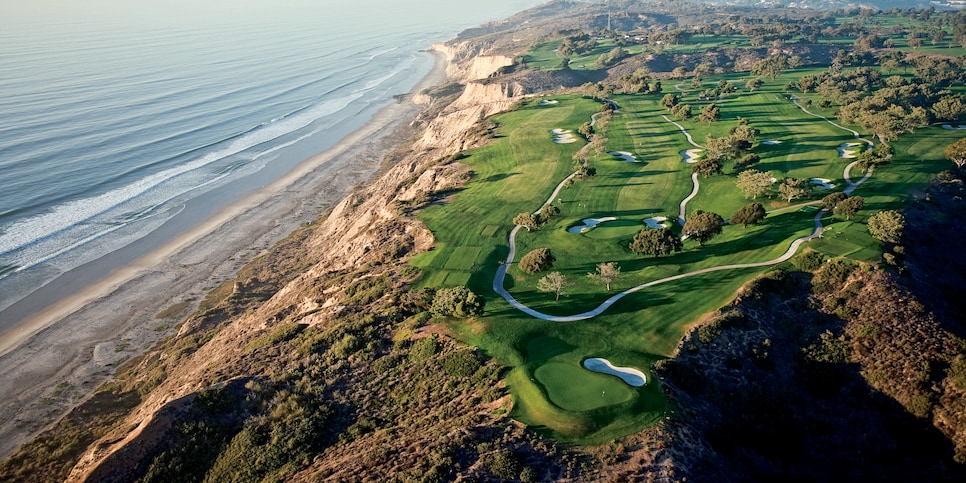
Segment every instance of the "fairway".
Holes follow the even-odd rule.
[[[863,224],[870,212],[863,211],[847,222],[809,207],[781,210],[849,187],[844,175],[855,158],[843,157],[842,147],[862,149],[852,127],[830,123],[828,110],[802,107],[780,87],[810,71],[803,69],[770,82],[754,92],[742,90],[720,101],[721,120],[710,124],[692,119],[671,121],[658,96],[615,94],[612,99],[620,108],[608,123],[606,148],[589,152],[588,163],[597,174],[566,185],[550,201],[560,213],[534,230],[516,230],[513,263],[504,264],[510,250],[508,237],[517,214],[535,212],[573,171],[573,156],[587,143],[577,132],[603,104],[577,95],[555,95],[552,103],[528,100],[515,110],[492,117],[499,126],[497,140],[462,159],[476,174],[448,203],[428,206],[418,214],[436,236],[435,248],[413,260],[423,272],[417,286],[438,287],[464,284],[487,298],[486,314],[471,327],[458,322],[450,326],[460,338],[487,351],[512,369],[506,380],[514,396],[513,417],[566,441],[589,444],[629,434],[662,419],[667,406],[658,383],[649,378],[643,387],[631,388],[617,376],[592,372],[579,365],[587,357],[612,358],[616,365],[649,370],[654,361],[670,356],[686,330],[703,316],[727,304],[742,285],[765,271],[787,266],[795,239],[823,235],[804,244],[827,255],[876,261],[882,252]],[[649,221],[680,236],[678,217],[682,202],[692,193],[691,164],[683,162],[681,152],[694,148],[685,134],[701,145],[708,136],[725,137],[741,118],[760,131],[751,151],[761,158],[755,169],[768,172],[777,180],[793,176],[817,187],[809,195],[792,203],[773,194],[756,199],[772,212],[757,226],[724,225],[722,233],[702,245],[686,239],[681,252],[659,257],[637,255],[628,246]],[[913,185],[924,182],[943,167],[941,147],[957,138],[957,130],[935,127],[896,141],[897,158],[856,190],[872,207],[892,207]],[[683,205],[685,218],[699,210],[716,212],[726,219],[750,201],[736,185],[737,171],[730,162],[718,176],[698,176],[697,194]],[[526,274],[515,264],[525,253],[547,246],[556,260],[551,270],[561,272],[569,283],[559,297],[539,291],[538,282],[546,273]],[[552,318],[590,312],[617,293],[654,282],[662,283],[628,293],[585,321],[553,322],[531,317],[493,291],[494,276],[503,269],[507,278],[497,280],[516,303]],[[586,276],[604,262],[616,262],[621,272],[609,289]],[[554,143],[552,130],[570,131],[576,142]],[[698,92],[680,91],[681,99],[701,109]],[[533,52],[549,64],[547,48]],[[638,162],[628,162],[623,153],[628,153]],[[818,220],[825,231],[814,231]],[[852,180],[863,177],[855,169]]]

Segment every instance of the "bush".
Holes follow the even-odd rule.
[[[469,317],[483,314],[485,302],[484,299],[474,293],[465,286],[446,288],[438,290],[435,295],[430,311],[433,315],[440,316]]]
[[[493,476],[506,479],[516,479],[521,470],[521,465],[516,455],[508,450],[501,450],[489,456],[485,462],[486,467]]]
[[[793,265],[800,270],[806,272],[813,272],[821,267],[825,258],[822,253],[815,251],[809,251],[800,254],[792,260]]]
[[[460,350],[446,355],[440,359],[440,363],[444,370],[450,375],[454,377],[467,377],[471,376],[481,367],[481,363],[479,359],[472,350]]]
[[[551,268],[554,261],[556,260],[549,248],[539,248],[530,252],[523,256],[518,264],[519,268],[526,273],[533,274]]]
[[[721,322],[717,319],[700,326],[697,329],[699,341],[705,344],[711,344],[721,333]]]
[[[345,288],[346,302],[348,304],[366,305],[382,297],[391,287],[391,281],[386,275],[376,277],[368,277],[351,283]]]

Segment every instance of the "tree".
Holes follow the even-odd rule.
[[[738,151],[745,151],[751,148],[755,140],[760,133],[760,130],[751,126],[747,119],[743,118],[739,118],[738,124],[729,130],[729,136]]]
[[[958,120],[966,116],[966,105],[961,96],[953,95],[947,95],[942,97],[931,106],[930,110],[933,116],[938,120],[953,121]]]
[[[718,137],[708,134],[706,137],[704,158],[713,159],[719,161],[724,161],[734,159],[741,153],[744,143],[740,137],[734,135],[722,137]],[[750,147],[750,143],[746,145]]]
[[[667,108],[665,109],[670,109],[679,103],[680,98],[677,95],[669,93],[670,94],[665,94],[662,98],[660,102],[661,106]]]
[[[533,213],[525,212],[517,215],[513,220],[513,224],[522,226],[526,228],[528,232],[535,228],[539,225],[539,219]]]
[[[745,229],[748,224],[756,224],[766,217],[767,213],[761,203],[752,203],[741,208],[733,214],[729,221],[733,224],[741,224]]]
[[[690,119],[693,115],[692,111],[692,107],[688,104],[675,104],[671,109],[671,113],[680,120]]]
[[[835,207],[833,211],[835,215],[843,217],[848,220],[851,220],[857,212],[861,209],[864,204],[864,199],[860,196],[852,196],[838,203]]]
[[[463,318],[482,314],[485,303],[484,299],[473,292],[463,285],[457,287],[437,289],[430,311],[433,315],[440,316],[450,316]]]
[[[812,188],[810,183],[805,180],[793,178],[786,178],[783,183],[779,187],[779,193],[782,197],[787,199],[789,203],[795,199],[804,197],[810,194]]]
[[[893,210],[885,210],[872,215],[867,222],[869,231],[873,238],[886,243],[899,244],[905,225],[905,218],[900,212]]]
[[[554,271],[543,277],[538,282],[537,287],[540,292],[555,294],[555,301],[559,301],[559,298],[570,285],[565,276],[559,272]]]
[[[539,248],[531,251],[522,257],[518,265],[520,269],[529,274],[533,274],[550,268],[556,260],[549,248]]]
[[[724,171],[721,162],[716,159],[705,157],[698,161],[692,168],[692,173],[696,173],[706,177],[715,174],[720,174]]]
[[[835,192],[829,194],[822,198],[822,208],[827,211],[832,212],[838,203],[848,198],[847,194],[840,192]]]
[[[751,93],[758,89],[761,88],[764,83],[760,78],[753,78],[746,82],[746,87]]]
[[[699,115],[698,118],[699,121],[706,122],[710,125],[713,122],[720,120],[721,116],[720,109],[715,103],[711,103],[704,108]]]
[[[736,186],[744,193],[745,197],[751,197],[756,200],[759,195],[764,194],[771,190],[774,181],[771,172],[764,172],[754,169],[748,169],[738,174]]]
[[[615,282],[620,276],[620,268],[616,262],[608,262],[606,263],[598,263],[596,266],[596,272],[587,274],[588,278],[597,283],[605,285],[606,290],[609,291],[611,284]]]
[[[788,57],[783,55],[777,55],[759,61],[754,64],[751,70],[751,74],[756,76],[765,77],[773,80],[784,72],[789,67],[788,62]]]
[[[960,168],[966,167],[966,138],[963,138],[948,145],[945,149],[945,157],[956,164]]]
[[[681,251],[682,247],[682,241],[669,230],[665,228],[654,229],[652,228],[645,228],[636,234],[629,247],[634,252],[643,255],[651,255],[658,257]]]
[[[557,206],[550,204],[545,204],[541,209],[538,214],[538,222],[542,223],[546,223],[553,218],[560,214],[560,210]]]
[[[696,239],[702,247],[705,242],[722,232],[722,228],[724,221],[722,217],[715,213],[698,210],[692,216],[687,219],[682,231],[683,235]]]

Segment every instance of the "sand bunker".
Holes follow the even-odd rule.
[[[642,386],[646,384],[646,377],[644,373],[637,369],[626,367],[614,367],[608,360],[601,358],[589,358],[583,361],[583,366],[590,371],[607,374],[614,375],[620,378],[626,383],[631,386],[638,387]]]
[[[811,178],[811,182],[815,188],[822,189],[833,189],[837,185],[830,183],[830,179],[822,178]]]
[[[859,149],[851,149],[857,146],[861,146],[861,143],[842,143],[837,149],[839,152],[841,158],[857,158]]]
[[[657,216],[655,217],[651,217],[644,220],[644,224],[649,228],[655,228],[653,229],[664,228],[668,227],[664,223],[668,218],[664,216]]]
[[[762,142],[762,144],[769,145],[775,145],[780,144],[783,142],[779,140],[767,140]]]
[[[636,158],[632,153],[621,151],[613,151],[608,153],[622,160],[622,161],[629,162],[639,162]]]
[[[686,163],[696,163],[698,158],[703,151],[704,150],[698,149],[690,149],[685,151],[681,151],[680,153],[682,157],[682,161]]]
[[[942,125],[943,130],[944,129],[951,130],[955,129],[959,130],[966,129],[966,125],[955,125],[946,124]]]
[[[577,141],[576,137],[569,130],[561,129],[554,129],[550,131],[553,136],[553,142],[560,144],[566,144],[573,143]]]
[[[540,105],[551,105],[558,104],[559,101],[557,100],[541,100],[539,104]]]
[[[588,231],[594,228],[601,223],[609,221],[613,221],[617,219],[616,217],[603,217],[601,218],[596,218],[586,219],[582,220],[585,225],[579,225],[568,228],[567,232],[574,233],[583,233]]]

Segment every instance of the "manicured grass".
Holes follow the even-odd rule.
[[[424,274],[416,285],[438,287],[465,284],[488,299],[484,318],[451,324],[455,334],[511,367],[506,380],[514,397],[512,416],[553,437],[581,444],[594,444],[635,432],[662,419],[668,406],[657,383],[650,377],[652,362],[671,355],[686,329],[706,314],[730,302],[741,285],[762,272],[790,265],[718,271],[656,285],[624,297],[597,318],[577,322],[557,323],[535,319],[516,310],[491,290],[494,273],[508,253],[507,238],[514,215],[539,209],[557,184],[572,171],[572,156],[584,143],[554,144],[548,131],[557,127],[576,131],[601,105],[576,96],[557,96],[558,103],[548,107],[531,100],[518,110],[495,117],[500,137],[462,160],[474,170],[475,178],[445,204],[429,206],[418,215],[436,235],[436,248],[414,259]],[[812,233],[815,208],[793,209],[770,213],[759,226],[725,226],[722,234],[702,246],[688,239],[682,252],[659,258],[636,256],[627,246],[646,217],[667,216],[673,233],[681,230],[676,221],[680,202],[691,192],[690,166],[682,162],[680,152],[691,147],[677,127],[663,119],[658,96],[615,95],[620,110],[611,120],[605,152],[590,157],[598,175],[566,187],[554,202],[561,214],[539,229],[517,234],[517,259],[534,248],[550,247],[557,260],[552,269],[562,272],[572,284],[558,302],[536,288],[542,274],[528,275],[511,265],[504,286],[519,302],[547,314],[568,315],[588,311],[616,292],[651,281],[710,267],[772,260],[782,255],[796,238]],[[755,168],[772,172],[773,177],[828,178],[844,189],[843,169],[851,160],[839,158],[838,145],[855,140],[852,134],[800,110],[781,89],[787,83],[815,70],[803,69],[785,74],[752,94],[743,88],[720,103],[722,120],[710,125],[692,120],[680,122],[702,144],[706,135],[725,136],[740,116],[762,131],[753,150],[763,159]],[[866,207],[850,222],[825,215],[825,236],[806,245],[827,255],[874,261],[880,257],[880,245],[869,236],[864,221],[877,210],[899,207],[913,189],[950,164],[942,155],[942,148],[966,133],[929,127],[895,141],[896,157],[855,193],[866,198]],[[700,179],[701,191],[686,209],[714,211],[726,218],[750,201],[736,187],[733,167],[728,165],[723,175]],[[594,373],[579,366],[586,357],[606,357],[617,365],[636,367],[649,374],[648,385],[634,389],[615,377]],[[609,291],[586,276],[599,262],[618,262],[622,275]],[[566,231],[584,218],[617,217],[583,234]],[[630,151],[640,163],[621,162],[608,151]],[[787,201],[766,197],[758,199],[770,210],[788,205]],[[696,92],[684,99],[701,111]],[[812,106],[810,112],[831,117],[831,112]],[[781,140],[782,144],[764,145],[764,140]],[[818,200],[829,191],[819,191],[811,199]],[[730,76],[741,87],[741,76]]]
[[[522,57],[528,67],[549,71],[560,69],[564,57],[557,51],[563,40],[554,40],[539,45]],[[599,57],[612,51],[617,46],[612,39],[598,40],[597,47],[586,53],[572,56],[569,66],[573,70],[591,71],[597,69],[596,63]],[[622,48],[630,55],[640,54],[644,49],[642,45],[628,45]]]

